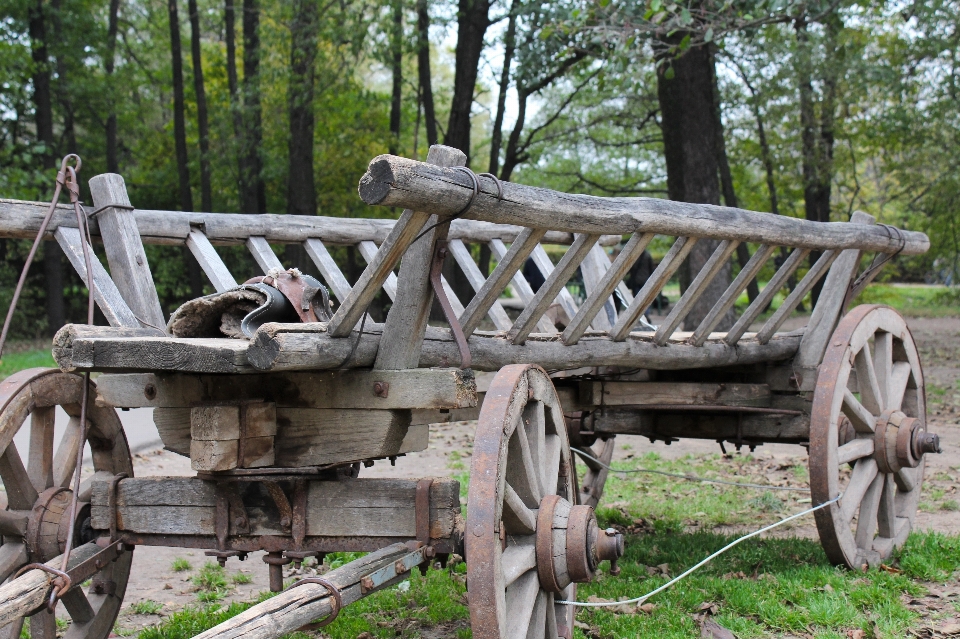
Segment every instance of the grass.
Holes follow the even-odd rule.
[[[159,615],[163,608],[163,604],[152,600],[142,600],[131,604],[130,609],[134,614],[143,615]]]
[[[192,565],[186,558],[178,557],[174,559],[171,567],[174,572],[182,572],[192,570]]]
[[[56,367],[56,364],[50,352],[50,348],[42,350],[38,349],[19,352],[11,352],[5,353],[2,359],[0,359],[0,379],[5,378],[21,370],[37,367]]]
[[[229,586],[225,570],[219,564],[212,562],[208,562],[203,565],[195,576],[191,580],[198,590],[196,595],[199,602],[206,603],[214,603],[219,601],[224,597]]]
[[[238,573],[233,574],[230,578],[233,583],[237,585],[249,584],[254,580],[250,575],[243,573],[238,572]]]

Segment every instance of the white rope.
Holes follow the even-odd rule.
[[[635,603],[641,603],[673,585],[731,548],[748,539],[761,534],[788,522],[816,511],[829,505],[838,502],[842,496],[842,493],[836,497],[824,503],[791,516],[739,538],[730,543],[668,582],[647,594],[636,598],[622,601],[589,603],[560,600],[555,603],[581,607],[609,607]]]
[[[641,473],[654,474],[678,478],[690,481],[694,481],[768,490],[811,492],[809,488],[801,487],[777,486],[735,482],[726,480],[704,478],[688,474],[672,473],[663,471],[639,468],[635,469],[623,470],[616,469],[608,465],[594,457],[577,448],[571,448],[572,451],[581,457],[592,460],[601,466],[613,472],[622,474],[637,473]]]

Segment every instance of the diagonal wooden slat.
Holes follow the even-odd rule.
[[[722,240],[713,253],[695,277],[679,300],[655,333],[654,342],[660,346],[664,345],[689,312],[708,286],[723,268],[738,245],[738,241]]]
[[[735,345],[759,315],[767,309],[777,292],[781,289],[788,279],[810,252],[809,249],[798,249],[794,250],[743,314],[728,332],[724,340],[730,346]]]
[[[270,246],[267,240],[262,236],[249,236],[245,244],[264,274],[268,274],[271,269],[285,270],[283,265]]]
[[[532,303],[535,293],[523,274],[522,270],[514,270],[511,281],[517,295],[526,305]],[[505,246],[502,241],[498,239],[494,239],[489,244],[492,254],[502,261],[507,259],[507,251]],[[557,329],[553,324],[546,316],[542,316],[538,322],[538,327],[541,332],[546,333],[556,333]],[[521,268],[525,262],[526,257],[520,264]]]
[[[351,287],[331,255],[320,239],[308,238],[302,244],[308,255],[317,267],[325,281],[337,299],[343,302],[349,294]]]
[[[552,304],[591,248],[600,238],[600,234],[580,234],[561,259],[556,267],[517,319],[507,336],[515,344],[522,344],[532,331],[538,320],[546,311],[548,307]]]
[[[621,313],[616,324],[610,334],[611,338],[616,341],[622,341],[626,339],[635,323],[645,312],[664,286],[683,262],[698,240],[696,237],[681,237],[677,239],[638,293],[629,307]]]
[[[237,282],[213,247],[208,238],[198,229],[192,228],[185,243],[218,293],[237,287]]]
[[[448,244],[449,250],[472,286],[478,297],[481,292],[486,280],[463,241],[459,239],[451,239]],[[507,331],[512,326],[512,322],[504,309],[497,299],[494,299],[487,313],[498,330]],[[461,323],[464,315],[461,315]]]
[[[834,260],[840,255],[839,251],[828,250],[824,252],[814,265],[807,273],[777,310],[767,321],[757,334],[757,340],[762,344],[766,344],[807,294],[822,277],[826,274]]]
[[[356,245],[358,251],[369,265],[374,259],[378,250],[377,245],[372,241],[367,240],[361,242]],[[397,276],[392,270],[387,277],[383,285],[383,289],[387,294],[391,301],[395,300],[397,291]]]
[[[610,261],[604,249],[597,243],[590,250],[580,266],[586,296],[588,297],[599,287],[604,275],[611,266]],[[607,296],[602,302],[602,310],[596,314],[591,322],[592,328],[599,331],[607,331],[615,325],[617,315],[615,303],[612,296]]]
[[[546,281],[551,275],[556,268],[550,258],[541,244],[537,244],[530,256]],[[574,317],[577,311],[577,306],[571,294],[564,286],[560,288],[556,298],[553,302],[559,303],[570,318]]]

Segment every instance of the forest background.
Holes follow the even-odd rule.
[[[48,200],[59,157],[74,151],[83,157],[82,182],[106,170],[123,174],[133,204],[146,209],[340,216],[389,216],[393,212],[364,206],[355,191],[369,159],[386,152],[423,159],[430,144],[440,142],[466,151],[471,168],[517,182],[597,195],[661,197],[734,206],[821,221],[843,221],[862,209],[882,222],[929,233],[933,249],[923,257],[899,260],[886,274],[897,281],[956,283],[960,270],[960,186],[958,133],[960,129],[960,4],[954,0],[903,1],[797,0],[319,0],[0,0],[0,198]],[[56,244],[48,242],[20,303],[13,333],[22,339],[49,335],[66,321],[83,321],[86,295]],[[189,253],[173,247],[149,247],[148,254],[165,311],[209,287]],[[0,239],[0,306],[6,306],[30,243]],[[335,254],[351,282],[363,266],[353,249],[343,247]],[[302,265],[306,259],[289,246],[283,261]],[[490,256],[476,246],[483,268]],[[227,262],[247,260],[238,249]]]

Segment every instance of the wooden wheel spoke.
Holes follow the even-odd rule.
[[[857,438],[839,447],[837,451],[838,459],[838,464],[843,464],[863,458],[873,454],[874,448],[874,442],[872,438]]]
[[[74,624],[85,624],[94,619],[95,612],[81,586],[78,584],[65,594],[61,599]]]
[[[892,371],[890,387],[890,393],[887,406],[888,409],[897,409],[901,408],[911,375],[912,371],[911,365],[907,362],[895,362],[892,367]]]
[[[855,539],[859,549],[871,549],[877,524],[877,514],[884,482],[884,474],[877,474],[870,484],[861,501],[858,513],[856,534]]]
[[[30,639],[56,639],[56,620],[55,615],[47,611],[45,606],[41,611],[36,613],[29,618]]]
[[[522,499],[509,483],[505,485],[502,520],[507,529],[507,534],[517,534],[522,535],[536,533],[536,512],[525,505]]]
[[[21,543],[4,543],[0,548],[0,584],[14,573],[18,569],[28,562],[28,555],[25,544]]]
[[[9,507],[16,510],[31,510],[38,499],[38,493],[32,483],[14,443],[12,440],[0,457],[0,477],[7,495]]]
[[[913,491],[917,484],[917,468],[901,468],[894,476],[895,482],[899,490],[903,493],[905,493]]]
[[[880,393],[880,406],[884,409],[894,408],[890,405],[893,358],[893,335],[885,331],[880,331],[875,334],[874,343],[874,367]]]
[[[533,459],[526,429],[521,422],[515,429],[510,441],[507,462],[507,480],[517,491],[526,504],[531,507],[536,507],[543,496],[543,490],[539,473]]]
[[[547,599],[547,592],[541,590],[538,594],[531,616],[526,635],[526,639],[547,639],[546,617]],[[553,639],[553,637],[548,638]]]
[[[856,354],[854,362],[857,374],[857,378],[862,405],[873,415],[879,415],[882,411],[883,401],[874,365],[874,361],[871,355],[869,345],[864,343],[863,348]]]
[[[14,620],[5,626],[0,628],[0,639],[20,639],[25,619],[21,617]]]
[[[545,625],[547,637],[555,637],[559,636],[557,630],[557,623],[556,606],[555,602],[556,598],[553,592],[546,593],[547,598],[546,603],[546,621]]]
[[[42,407],[35,407],[31,414],[30,437],[27,469],[31,482],[39,493],[53,485],[53,477],[54,461],[53,454],[55,411],[55,406],[46,406]]]
[[[544,489],[547,494],[557,494],[561,459],[561,444],[559,436],[555,435],[548,435],[546,438],[546,443],[545,447],[546,453],[544,465],[546,478],[545,479]]]
[[[73,478],[76,465],[77,449],[81,442],[81,436],[80,421],[78,417],[71,417],[67,425],[56,451],[54,462],[55,485],[62,487],[68,487]]]
[[[880,537],[889,538],[895,537],[897,529],[895,501],[896,487],[895,479],[893,474],[885,474],[880,476],[883,478],[882,489],[882,493],[878,502],[878,510],[877,514],[878,522],[878,533]]]
[[[856,432],[861,433],[873,433],[875,429],[876,418],[853,394],[849,389],[844,389],[844,393],[842,407],[842,413],[848,417]]]
[[[843,522],[850,522],[861,503],[865,494],[876,476],[878,471],[876,461],[871,458],[866,458],[858,461],[854,468],[848,485],[841,500],[840,517]]]
[[[505,639],[525,639],[534,612],[541,593],[538,575],[532,571],[528,571],[506,589],[506,598],[507,612],[506,616],[507,630]]]
[[[523,422],[526,432],[532,460],[536,469],[541,490],[540,495],[552,494],[547,480],[545,462],[546,464],[546,423],[544,405],[539,401],[530,401],[524,411],[524,418]]]
[[[519,578],[536,567],[536,551],[534,538],[530,537],[529,543],[524,543],[516,545],[509,545],[503,552],[501,559],[501,564],[503,569],[504,581],[504,587],[509,587]]]

